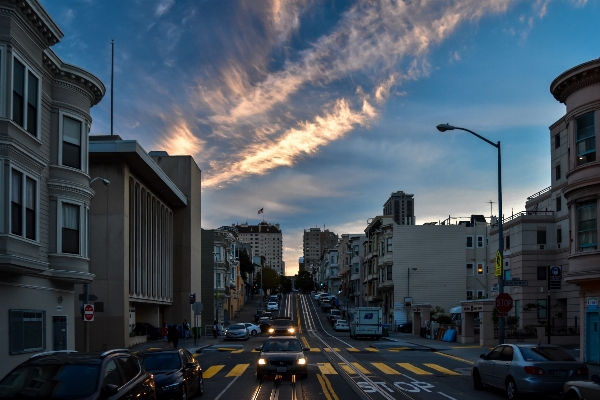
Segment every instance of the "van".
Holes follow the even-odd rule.
[[[382,335],[382,311],[381,307],[358,307],[348,314],[348,318],[350,326],[350,337],[355,339],[359,337],[370,337],[378,340]]]

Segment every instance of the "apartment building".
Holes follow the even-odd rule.
[[[256,225],[249,225],[247,222],[239,225],[231,224],[236,228],[239,233],[239,241],[243,243],[249,243],[252,247],[252,252],[251,257],[262,257],[264,260],[264,266],[275,270],[281,276],[285,276],[285,266],[283,262],[282,255],[283,246],[282,233],[279,224],[273,225],[263,221]]]
[[[414,194],[407,194],[402,191],[398,191],[391,194],[389,198],[383,206],[383,215],[390,216],[396,224],[403,225],[415,225],[414,204]]]
[[[335,248],[338,242],[338,235],[326,229],[322,230],[316,226],[315,228],[305,229],[303,235],[303,246],[304,268],[307,270],[318,267],[323,255],[324,251]]]
[[[101,191],[103,186],[91,188],[88,166],[88,138],[91,122],[90,109],[101,101],[106,90],[102,82],[89,72],[65,62],[50,49],[64,37],[62,32],[37,0],[4,1],[0,2],[0,121],[0,272],[0,325],[4,339],[1,349],[0,377],[36,352],[71,349],[76,346],[75,320],[82,318],[73,305],[77,300],[76,284],[92,282],[94,275],[90,270],[89,209],[96,190]]]

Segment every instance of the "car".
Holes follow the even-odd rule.
[[[289,317],[277,317],[272,320],[270,328],[268,330],[269,335],[295,335],[296,331],[296,325],[294,321]]]
[[[225,339],[232,340],[238,340],[240,339],[245,340],[249,339],[250,334],[248,330],[245,325],[240,323],[241,324],[232,324],[227,327],[225,331]]]
[[[273,313],[271,312],[266,311],[261,314],[261,317],[268,317],[269,319],[273,318]]]
[[[139,358],[128,350],[115,349],[103,352],[90,352],[80,353],[72,350],[52,351],[35,354],[9,372],[0,382],[0,397],[17,398],[34,397],[72,399],[125,398],[144,400],[156,400],[155,379],[152,373],[145,370]]]
[[[305,351],[310,351],[310,349],[302,347],[300,340],[296,337],[282,336],[272,336],[265,341],[262,346],[256,348],[260,353],[257,363],[256,375],[258,379],[262,379],[267,375],[275,375],[288,376],[295,375],[304,380],[308,375],[307,369],[308,361],[304,354]]]
[[[346,320],[345,320],[340,319],[336,320],[333,326],[334,331],[350,331],[350,327],[348,321]]]
[[[406,333],[412,333],[413,326],[412,322],[406,322],[401,324],[400,323],[397,327],[397,329],[399,332]]]
[[[330,311],[333,306],[330,300],[324,300],[321,304],[320,306],[322,311],[325,312]]]
[[[271,318],[269,317],[261,317],[259,320],[258,324],[261,332],[265,332],[268,331],[268,330],[271,325]]]
[[[317,300],[318,301],[321,296],[327,295],[327,293],[321,292],[314,294],[314,300]]]
[[[157,400],[165,400],[174,398],[179,399],[187,399],[204,393],[203,372],[201,365],[187,349],[163,349],[155,348],[137,352],[145,369],[153,374],[156,385]]]
[[[474,365],[471,372],[474,387],[477,391],[485,385],[493,386],[505,390],[508,399],[514,399],[524,393],[549,394],[559,394],[563,389],[565,383],[574,379],[588,379],[588,367],[582,362],[578,362],[563,349],[557,345],[513,344],[503,344],[496,347],[487,354],[481,354],[480,358]]]
[[[162,339],[162,332],[161,328],[155,326],[149,323],[141,322],[136,322],[134,327],[133,332],[136,336],[145,336],[149,339],[153,340]]]
[[[261,331],[260,326],[256,324],[248,323],[243,323],[246,327],[250,335],[254,336],[259,332]]]
[[[339,320],[343,319],[344,318],[340,315],[328,315],[328,317],[327,317],[329,321],[332,326]]]
[[[563,397],[568,400],[596,399],[600,398],[600,376],[592,374],[589,381],[569,381],[564,384],[563,391]]]
[[[327,314],[327,319],[333,326],[334,321],[334,317],[342,317],[342,312],[339,310],[335,309],[331,309],[328,315]]]
[[[279,297],[276,295],[271,295],[269,298],[269,302],[274,302],[279,303]]]
[[[267,305],[267,310],[270,311],[278,311],[279,307],[277,302],[273,301],[270,301]]]

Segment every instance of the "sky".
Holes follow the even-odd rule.
[[[549,92],[550,83],[561,73],[577,65],[599,57],[600,1],[590,0],[156,0],[40,0],[65,36],[52,50],[65,62],[94,73],[107,87],[105,98],[92,109],[92,135],[110,134],[111,43],[114,39],[114,133],[126,140],[137,140],[146,151],[163,150],[172,155],[192,155],[202,172],[202,227],[210,229],[234,223],[279,223],[283,233],[283,255],[288,276],[297,272],[304,228],[319,227],[340,234],[363,233],[368,219],[382,214],[383,205],[393,191],[414,194],[417,225],[452,218],[453,223],[474,214],[497,215],[497,149],[467,132],[457,130],[440,133],[435,126],[444,122],[469,129],[494,142],[501,141],[503,209],[504,217],[524,210],[527,197],[550,186],[550,127],[566,110]]]

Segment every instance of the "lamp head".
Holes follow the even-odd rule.
[[[108,179],[104,179],[103,177],[102,181],[105,186],[107,186],[111,183],[110,182]]]
[[[447,124],[440,124],[436,127],[440,132],[444,132],[448,130],[454,130],[455,128],[455,127],[446,123]]]

